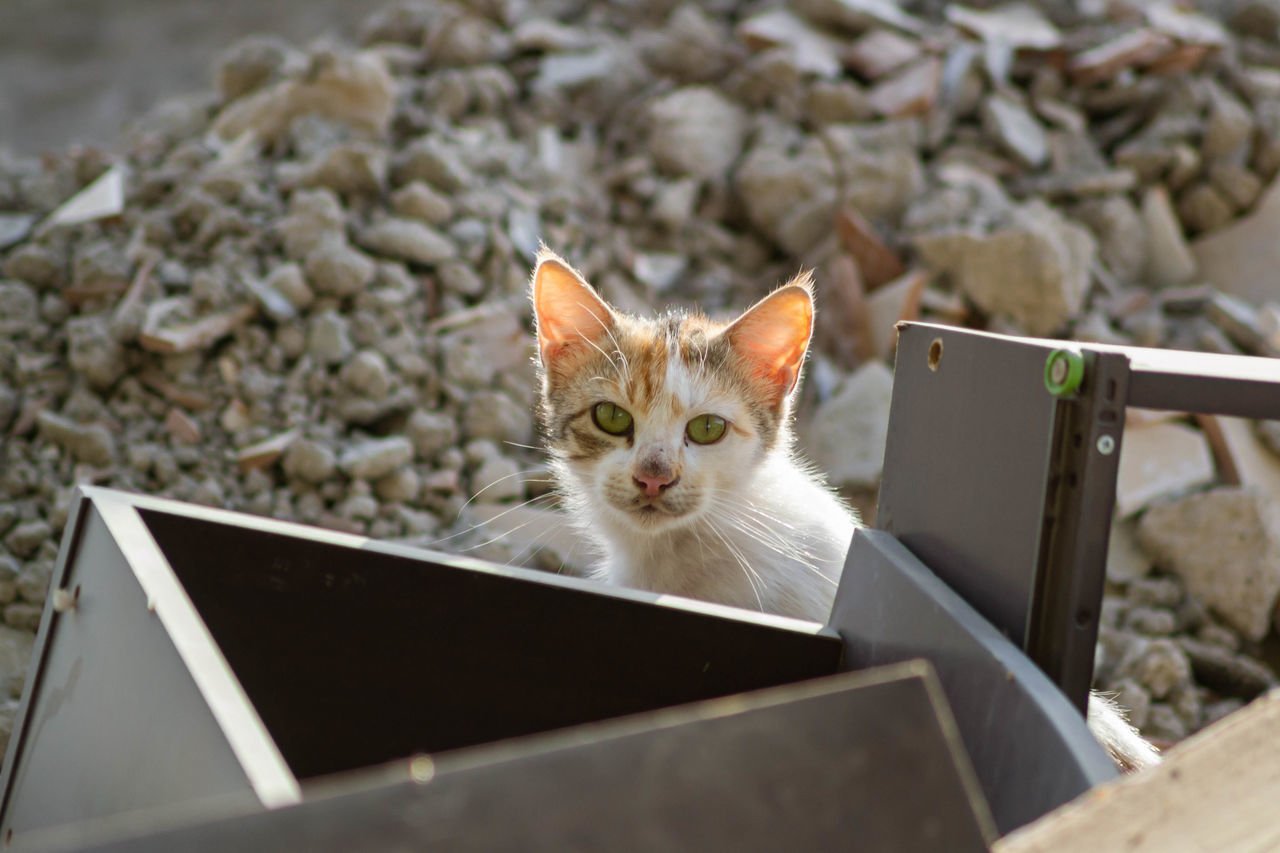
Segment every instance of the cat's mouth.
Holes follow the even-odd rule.
[[[660,498],[649,498],[643,497],[636,500],[630,508],[630,515],[644,524],[656,524],[677,519],[687,515],[685,511],[669,505]]]

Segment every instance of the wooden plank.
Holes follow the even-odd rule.
[[[1164,853],[1177,850],[1255,851],[1280,849],[1280,822],[1276,818],[1276,803],[1280,801],[1280,691],[1274,691],[1167,751],[1163,765],[1097,787],[1033,823],[999,840],[992,853],[1015,853],[1087,851],[1093,853],[1122,850],[1131,853]]]

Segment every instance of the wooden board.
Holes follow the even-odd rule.
[[[1067,853],[1071,851],[1145,853],[1192,850],[1221,852],[1280,850],[1280,822],[1277,818],[1277,805],[1280,801],[1280,691],[1274,691],[1169,750],[1161,766],[1098,787],[999,841],[994,853]]]

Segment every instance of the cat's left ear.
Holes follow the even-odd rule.
[[[567,354],[581,350],[585,342],[594,343],[608,334],[616,320],[614,313],[578,272],[557,255],[544,247],[538,255],[531,283],[531,293],[535,315],[540,354],[544,366],[551,368]]]
[[[803,272],[749,309],[725,331],[733,349],[750,368],[754,376],[766,384],[767,388],[776,394],[776,400],[780,401],[796,387],[812,332],[814,311],[811,273]]]

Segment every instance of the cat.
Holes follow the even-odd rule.
[[[540,395],[538,414],[556,480],[572,519],[603,556],[600,577],[615,584],[826,623],[858,517],[796,453],[789,421],[813,327],[814,307],[811,275],[802,272],[729,323],[716,322],[698,313],[673,312],[652,320],[630,317],[611,308],[570,265],[544,246],[537,257],[530,288],[536,322]],[[1158,754],[1126,721],[1113,703],[1094,693],[1089,704],[1089,729],[1123,769],[1136,769],[1158,762]]]

